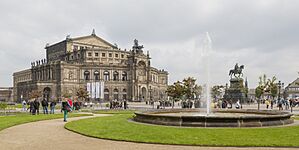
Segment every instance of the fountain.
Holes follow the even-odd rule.
[[[205,83],[204,84],[203,101],[207,102],[206,103],[206,115],[208,116],[210,113],[211,102],[210,91],[210,53],[212,49],[212,42],[210,36],[208,32],[206,32],[206,36],[204,40],[203,47],[202,55],[203,57],[204,67],[205,75],[204,79]]]
[[[203,44],[203,51],[202,53],[205,71],[204,84],[205,87],[203,92],[203,96],[202,100],[206,101],[206,113],[199,113],[199,109],[173,109],[151,110],[147,111],[135,112],[134,121],[145,123],[161,125],[174,126],[204,127],[256,127],[273,126],[290,124],[295,121],[290,117],[293,115],[287,112],[268,110],[240,109],[231,109],[227,110],[219,109],[214,109],[212,114],[210,110],[211,105],[210,90],[210,53],[212,49],[212,41],[208,33],[206,33],[206,37]],[[241,66],[240,68],[235,66],[235,69],[230,71],[231,79],[230,78],[231,84],[230,89],[226,93],[226,97],[231,98],[234,102],[237,100],[242,100],[243,96],[243,92],[242,90],[243,84],[243,80],[240,76],[242,73],[242,69],[245,69]],[[232,78],[231,72],[234,74],[235,78]]]

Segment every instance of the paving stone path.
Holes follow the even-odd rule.
[[[57,119],[53,120],[49,120],[30,123],[19,125],[0,131],[0,150],[75,150],[73,149],[80,150],[250,150],[254,149],[261,150],[292,150],[296,148],[276,148],[258,147],[254,148],[222,147],[209,147],[187,146],[160,145],[158,144],[149,144],[115,141],[92,138],[80,135],[64,129],[65,122],[62,121],[62,119]],[[71,121],[93,117],[94,116],[89,116],[85,117],[69,118],[69,121]],[[106,116],[104,115],[95,115],[98,116]]]

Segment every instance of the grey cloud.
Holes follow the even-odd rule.
[[[99,1],[93,0],[82,1],[76,0],[70,1],[66,0],[42,1],[26,0],[22,1],[10,0],[4,0],[0,2],[1,17],[0,30],[0,39],[1,86],[12,86],[11,74],[15,71],[30,67],[30,62],[45,57],[44,47],[46,43],[53,43],[64,39],[66,35],[79,36],[91,33],[92,28],[96,28],[96,33],[112,43],[116,43],[122,48],[131,48],[134,37],[138,39],[151,54],[154,66],[167,69],[170,73],[170,82],[181,79],[187,76],[197,76],[200,80],[203,71],[200,53],[204,32],[209,31],[213,39],[214,57],[211,66],[217,68],[212,74],[213,84],[224,83],[228,81],[227,70],[237,62],[244,63],[246,67],[245,71],[250,81],[250,86],[254,87],[260,74],[265,73],[277,76],[288,83],[295,78],[298,70],[298,35],[299,15],[298,11],[299,1],[292,0],[284,1],[278,0],[266,1],[250,0],[246,1],[232,0],[224,1],[220,0],[210,1],[188,0],[153,0],[149,1],[143,0],[127,0],[123,1],[111,0],[103,0]]]

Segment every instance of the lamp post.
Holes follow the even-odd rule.
[[[154,110],[154,102],[152,98],[152,90],[150,85],[149,89],[150,101],[152,103],[153,107]]]
[[[281,90],[282,84],[280,80],[278,83],[278,101],[282,100],[281,99]]]

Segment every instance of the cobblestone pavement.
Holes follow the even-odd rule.
[[[64,122],[60,119],[42,121],[24,124],[15,126],[1,131],[0,134],[0,150],[35,150],[39,149],[46,150],[74,150],[72,149],[81,150],[145,150],[207,150],[250,150],[254,149],[259,150],[284,150],[295,149],[293,148],[280,148],[258,147],[247,147],[243,148],[233,147],[210,147],[188,146],[161,145],[157,144],[148,144],[140,143],[124,142],[107,140],[92,138],[80,135],[64,129]],[[85,117],[70,118],[69,121],[88,118],[93,116],[89,116]],[[104,115],[96,115],[99,116],[106,116]]]

